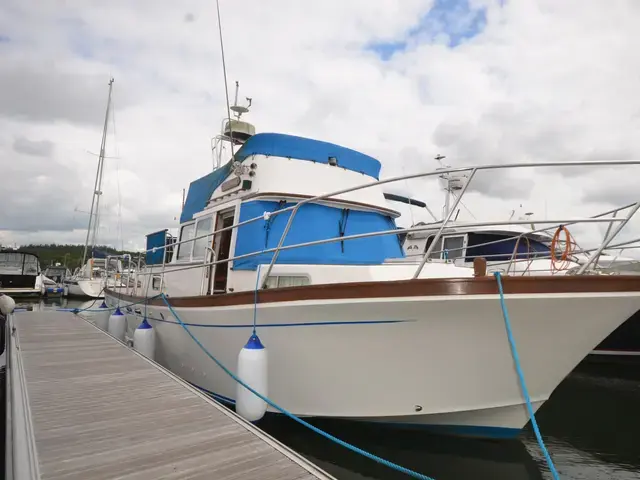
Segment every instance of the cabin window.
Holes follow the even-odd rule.
[[[159,276],[153,276],[152,281],[152,289],[155,290],[160,290],[161,282],[161,277]]]
[[[284,275],[282,276],[269,276],[267,280],[266,287],[269,288],[280,288],[289,287],[310,285],[310,280],[308,276],[298,275],[294,275],[288,276]]]
[[[194,237],[195,224],[191,223],[182,227],[180,235],[180,242],[187,241],[186,243],[179,243],[178,248],[177,260],[181,260],[190,259],[193,243],[188,241]]]
[[[23,274],[30,275],[37,275],[39,272],[39,263],[37,258],[29,255],[24,255],[24,263]]]
[[[457,236],[450,236],[444,237],[444,250],[442,256],[443,259],[454,260],[464,256],[465,240],[465,235],[461,235]]]
[[[440,237],[437,242],[429,256],[429,259],[440,259],[442,252],[442,237]],[[424,252],[425,254],[433,242],[434,236],[430,236],[427,241]]]
[[[212,215],[204,218],[199,219],[196,226],[195,237],[192,257],[194,260],[199,259],[203,259],[205,256],[206,248],[211,245],[212,241],[210,236],[201,238],[197,238],[212,232],[213,219]]]
[[[530,260],[536,258],[550,258],[550,247],[539,241],[522,237],[518,243],[516,234],[490,233],[478,233],[469,233],[469,241],[467,251],[467,261],[472,261],[474,257],[483,257],[490,261],[509,261],[514,257],[519,260]],[[517,253],[515,252],[517,244]]]
[[[466,235],[450,235],[448,236],[441,236],[438,240],[433,250],[429,256],[430,259],[441,260],[441,259],[454,260],[458,258],[464,257],[466,246]],[[430,236],[427,240],[425,248],[425,253],[433,242],[434,236]]]

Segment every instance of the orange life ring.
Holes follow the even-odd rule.
[[[571,235],[568,229],[564,225],[560,225],[556,231],[551,241],[550,250],[552,265],[554,269],[559,270],[563,268],[556,265],[561,262],[566,262],[572,254],[574,243]],[[562,232],[565,236],[565,245],[559,259],[557,256],[557,246]]]

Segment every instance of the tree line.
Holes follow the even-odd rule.
[[[41,268],[45,269],[46,267],[59,263],[66,266],[72,271],[76,268],[81,266],[82,262],[84,248],[83,244],[32,244],[22,246],[15,250],[10,247],[0,247],[0,249],[9,249],[13,251],[33,253],[39,257]],[[109,254],[119,255],[127,253],[131,254],[135,260],[139,252],[121,251],[105,245],[106,246],[96,246],[95,249]],[[87,256],[90,256],[91,252],[90,250]]]

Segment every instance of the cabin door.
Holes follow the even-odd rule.
[[[212,265],[212,275],[210,275],[210,281],[208,294],[217,294],[226,293],[227,285],[228,271],[229,265],[227,262],[220,264]],[[215,253],[215,261],[227,260],[230,255],[230,249],[233,230],[229,229],[215,235],[213,241],[212,248]],[[234,221],[234,210],[226,210],[217,214],[214,231],[233,226]]]

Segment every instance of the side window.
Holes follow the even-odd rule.
[[[212,243],[211,237],[209,236],[201,238],[196,238],[212,232],[213,216],[199,219],[196,226],[195,236],[196,240],[194,240],[193,252],[192,259],[203,259],[205,255],[206,247]]]
[[[464,250],[464,235],[458,236],[444,237],[444,249],[442,257],[443,259],[454,260],[463,256]]]
[[[193,242],[186,242],[178,245],[177,260],[181,260],[190,259]],[[192,239],[194,236],[194,232],[195,226],[192,222],[192,224],[186,225],[182,227],[180,237],[180,242]]]
[[[440,259],[442,254],[442,237],[440,237],[437,242],[429,256],[430,259]],[[434,236],[430,236],[427,240],[423,254],[427,251],[433,242]]]
[[[300,275],[290,276],[283,275],[283,276],[268,276],[266,287],[269,288],[280,288],[289,287],[310,285],[310,281],[309,277]]]

